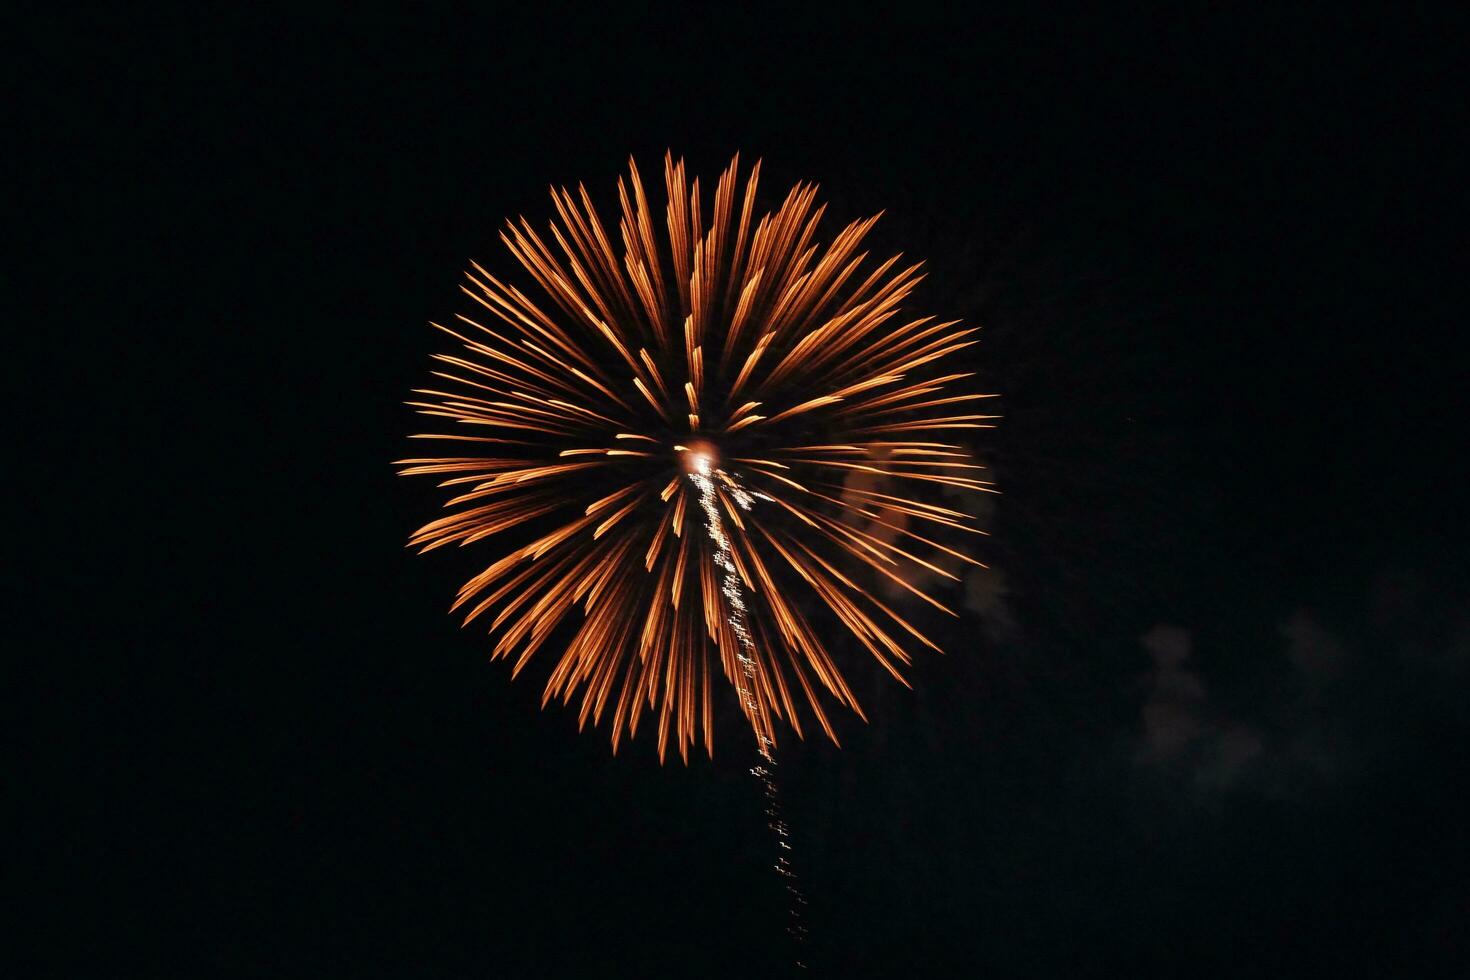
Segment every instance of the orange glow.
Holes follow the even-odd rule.
[[[692,439],[676,449],[679,454],[682,467],[686,473],[696,470],[698,460],[702,458],[706,463],[709,469],[718,469],[721,465],[721,459],[718,448],[713,442],[703,439]]]

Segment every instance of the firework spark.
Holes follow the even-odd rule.
[[[994,492],[965,448],[933,434],[992,427],[993,415],[974,414],[966,405],[993,396],[950,389],[973,375],[938,371],[938,361],[975,343],[976,328],[899,315],[922,273],[896,256],[866,271],[861,243],[878,218],[853,221],[824,248],[814,240],[825,206],[815,206],[816,185],[797,184],[774,213],[755,216],[760,164],[752,168],[737,206],[738,155],[719,177],[711,204],[672,156],[665,156],[666,236],[658,232],[636,163],[619,183],[621,254],[583,187],[551,189],[558,217],[545,239],[524,219],[509,223],[500,238],[545,294],[537,300],[474,263],[463,289],[480,311],[438,328],[461,343],[455,353],[436,355],[435,387],[416,390],[418,412],[454,422],[453,431],[413,437],[461,444],[470,455],[400,460],[403,474],[435,474],[453,493],[448,514],[418,529],[409,542],[425,551],[503,536],[516,544],[463,586],[454,605],[469,622],[488,617],[496,656],[512,658],[517,675],[543,646],[560,647],[542,701],[580,699],[580,724],[610,716],[614,752],[646,715],[656,716],[660,758],[673,740],[684,758],[698,739],[713,753],[715,685],[729,681],[769,763],[779,718],[802,734],[801,704],[835,742],[823,695],[862,713],[823,639],[824,620],[840,625],[897,679],[911,659],[904,642],[940,649],[862,583],[875,575],[954,615],[910,580],[917,569],[954,579],[944,562],[980,563],[952,542],[957,534],[982,534],[970,516],[933,500],[943,488]],[[704,517],[706,535],[684,533],[696,507]],[[869,488],[852,486],[855,473],[882,478]],[[794,597],[802,587],[820,602],[803,604]]]

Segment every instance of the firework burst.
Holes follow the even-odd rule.
[[[580,724],[610,716],[613,750],[647,718],[656,718],[661,759],[672,738],[684,759],[697,739],[713,752],[715,687],[729,683],[767,756],[780,718],[802,734],[801,706],[836,741],[824,698],[862,712],[821,634],[836,623],[898,680],[915,644],[940,649],[870,588],[887,581],[953,616],[914,582],[916,570],[953,579],[953,562],[973,563],[963,536],[982,533],[966,513],[943,505],[942,489],[991,490],[965,448],[951,441],[958,430],[989,428],[995,416],[973,413],[982,395],[950,388],[973,376],[939,369],[942,359],[974,343],[975,328],[900,313],[922,274],[896,257],[871,265],[860,247],[877,216],[848,224],[825,248],[814,240],[822,214],[814,184],[797,184],[774,213],[755,215],[760,163],[737,187],[738,155],[720,176],[710,203],[680,161],[664,158],[665,205],[659,229],[635,163],[620,181],[619,250],[584,188],[551,190],[558,218],[543,237],[524,218],[508,224],[500,238],[541,290],[536,299],[474,264],[462,289],[478,306],[442,329],[462,346],[437,357],[436,383],[411,404],[422,414],[455,422],[452,431],[413,437],[457,445],[466,455],[400,460],[403,474],[432,474],[454,492],[446,515],[418,529],[409,542],[423,550],[508,538],[514,545],[462,586],[453,608],[490,625],[494,657],[512,658],[516,674],[547,644],[558,649],[542,701],[580,699]]]

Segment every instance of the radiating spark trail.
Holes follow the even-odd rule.
[[[730,612],[727,621],[738,642],[737,657],[740,664],[742,677],[736,682],[742,705],[756,728],[759,750],[766,761],[771,762],[773,741],[769,733],[768,722],[753,693],[755,681],[755,646],[746,623],[747,610],[739,583],[738,572],[731,556],[730,543],[717,508],[715,476],[730,489],[732,497],[743,510],[750,510],[752,497],[722,470],[715,469],[708,454],[688,449],[692,456],[692,468],[688,476],[699,492],[699,504],[705,515],[707,531],[715,547],[713,562],[721,571],[721,590]]]
[[[992,425],[968,385],[977,373],[946,361],[976,343],[976,328],[908,310],[923,267],[895,256],[872,265],[864,241],[878,218],[859,219],[827,237],[815,184],[797,184],[775,209],[761,213],[760,164],[741,175],[738,156],[712,181],[694,180],[670,153],[663,161],[664,201],[656,200],[633,161],[617,185],[618,211],[603,216],[584,187],[552,189],[557,218],[539,231],[525,217],[508,223],[500,236],[523,276],[517,284],[474,262],[461,289],[474,306],[435,328],[453,340],[409,403],[436,426],[411,437],[441,448],[399,461],[403,475],[430,476],[446,492],[445,509],[411,535],[409,544],[423,552],[461,547],[487,559],[463,585],[452,608],[491,634],[490,656],[512,661],[512,676],[549,660],[541,703],[577,704],[579,727],[608,725],[613,751],[650,727],[660,760],[672,748],[686,761],[697,742],[713,755],[715,707],[729,684],[762,746],[775,745],[779,723],[804,738],[805,716],[837,743],[830,704],[864,715],[846,675],[870,657],[902,683],[915,646],[940,649],[885,593],[896,588],[945,615],[954,615],[927,584],[956,581],[953,563],[978,563],[981,530],[953,493],[996,493],[965,441]],[[705,509],[725,546],[712,548],[685,528]],[[708,456],[702,485],[686,480],[697,451]]]
[[[715,468],[707,453],[690,450],[693,462],[688,477],[698,490],[700,506],[705,515],[707,532],[714,546],[713,562],[721,573],[721,591],[729,611],[727,622],[738,641],[737,657],[741,668],[736,687],[742,706],[751,720],[757,737],[757,747],[763,761],[749,770],[762,784],[769,826],[780,849],[774,868],[783,878],[790,902],[788,932],[799,945],[804,943],[807,930],[803,922],[802,910],[806,903],[787,855],[791,851],[789,827],[783,819],[775,776],[774,742],[769,733],[769,721],[753,693],[756,669],[755,646],[746,623],[746,608],[737,568],[732,558],[729,539],[718,509],[715,480],[719,479],[740,508],[748,511],[755,496],[749,493],[725,471]],[[805,965],[798,957],[797,966],[805,970]]]

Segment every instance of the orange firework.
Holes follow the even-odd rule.
[[[974,343],[975,328],[899,314],[922,274],[896,256],[867,270],[860,245],[877,217],[852,222],[824,248],[814,240],[824,207],[814,207],[816,185],[795,185],[774,213],[755,215],[759,162],[737,196],[738,155],[716,183],[712,206],[678,161],[665,157],[667,202],[659,231],[635,163],[620,182],[619,250],[583,187],[551,190],[558,217],[544,238],[524,219],[509,223],[500,238],[545,294],[534,298],[475,264],[463,289],[479,310],[440,328],[463,347],[436,357],[440,382],[411,404],[423,414],[453,420],[454,431],[413,437],[453,442],[478,455],[401,459],[402,474],[435,474],[456,491],[446,515],[420,528],[409,541],[424,551],[506,535],[516,545],[463,585],[453,608],[490,621],[495,657],[513,657],[515,674],[547,643],[560,650],[542,699],[581,697],[580,723],[610,714],[613,748],[656,713],[661,759],[672,735],[685,759],[698,731],[712,753],[714,688],[722,675],[734,688],[767,758],[777,717],[801,734],[800,702],[836,741],[819,692],[862,712],[820,634],[838,623],[898,680],[912,643],[940,649],[863,584],[889,582],[954,615],[914,582],[918,570],[954,579],[946,564],[975,561],[955,533],[981,534],[968,515],[934,500],[942,489],[990,490],[965,449],[934,434],[989,427],[992,415],[972,414],[968,403],[991,396],[950,390],[972,374],[940,371],[940,360]]]

